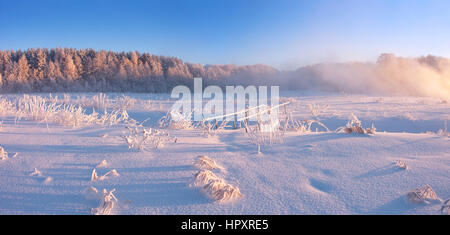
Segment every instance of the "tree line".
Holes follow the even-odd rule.
[[[270,66],[260,65],[241,66],[233,65],[205,65],[183,62],[180,58],[154,55],[149,53],[129,52],[117,52],[102,50],[87,49],[57,48],[48,49],[35,48],[22,51],[0,50],[0,91],[5,92],[44,92],[89,91],[110,91],[123,92],[127,91],[138,92],[166,92],[177,85],[186,85],[191,86],[194,77],[203,77],[205,85],[210,84],[224,85],[241,82],[244,77],[248,83],[264,77],[273,76],[279,72]]]

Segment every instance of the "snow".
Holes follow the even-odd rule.
[[[280,143],[261,146],[261,155],[242,129],[223,129],[211,136],[204,135],[200,129],[164,129],[177,138],[177,142],[168,144],[161,148],[142,151],[131,149],[121,137],[126,130],[124,123],[111,126],[97,125],[77,127],[67,127],[56,124],[26,120],[15,121],[14,116],[5,115],[0,117],[3,123],[0,133],[0,144],[10,156],[0,162],[0,214],[91,214],[91,209],[99,207],[99,199],[85,196],[90,187],[109,192],[115,189],[114,195],[117,199],[113,212],[117,214],[439,214],[444,200],[450,198],[450,137],[436,134],[450,118],[450,103],[439,99],[418,97],[388,97],[326,93],[318,94],[285,93],[282,99],[292,101],[287,107],[295,120],[311,119],[310,104],[320,104],[329,106],[318,117],[331,131],[346,125],[352,113],[360,120],[365,129],[373,124],[378,129],[374,135],[327,132],[318,126],[318,132],[303,133],[286,132]],[[213,172],[219,177],[240,190],[242,197],[226,203],[215,202],[204,194],[200,188],[191,186],[198,169],[193,164],[200,155],[205,155],[227,170]],[[133,98],[135,103],[126,108],[131,118],[141,122],[148,118],[147,126],[158,129],[158,119],[165,115],[173,102],[166,94],[124,94]],[[412,203],[407,201],[407,193],[429,184],[441,201],[428,203]],[[117,171],[119,175],[91,182],[91,174],[94,169],[100,177],[113,170]],[[108,93],[112,106],[121,95]],[[405,163],[408,169],[397,167],[398,160]],[[73,103],[78,94],[71,94]],[[40,174],[31,175],[36,169]],[[10,157],[17,152],[17,157]]]

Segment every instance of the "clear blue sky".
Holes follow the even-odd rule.
[[[330,61],[375,60],[378,54],[388,52],[406,56],[414,56],[432,54],[450,57],[450,1],[446,0],[192,0],[122,1],[108,0],[100,1],[64,0],[46,1],[0,0],[0,49],[23,49],[35,47],[66,47],[104,49],[118,51],[140,51],[154,54],[176,56],[186,61],[207,64],[251,64],[262,63],[271,65],[281,69],[291,69],[301,65]]]

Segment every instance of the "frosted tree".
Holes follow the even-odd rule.
[[[62,77],[63,76],[60,70],[59,66],[52,61],[50,61],[48,66],[46,74],[49,79],[54,80],[55,80]]]
[[[204,66],[200,64],[185,63],[180,59],[173,57],[158,56],[147,53],[129,52],[96,51],[92,49],[79,49],[65,48],[43,49],[37,48],[24,51],[0,51],[0,72],[2,76],[1,91],[18,92],[23,90],[30,91],[79,91],[83,89],[87,91],[129,91],[162,92],[168,91],[173,87],[181,84],[190,85],[193,77],[203,77],[207,85],[208,80],[219,85],[230,84],[243,77],[260,75],[271,70],[260,66],[212,65]]]
[[[18,65],[17,78],[19,82],[24,83],[28,79],[30,75],[30,71],[28,62],[26,56],[23,54],[20,58],[18,62]]]
[[[205,77],[205,71],[204,67],[200,64],[194,64],[188,63],[187,65],[189,70],[193,77]]]
[[[37,80],[39,80],[45,77],[45,72],[47,65],[47,59],[45,53],[39,47],[38,49],[33,51],[32,53],[32,57],[33,77]]]
[[[68,79],[69,81],[74,79],[78,77],[77,74],[77,70],[75,66],[74,62],[71,55],[65,55],[63,61],[63,68],[62,72],[64,77]]]

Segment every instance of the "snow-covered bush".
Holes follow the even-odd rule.
[[[412,191],[407,194],[407,198],[410,202],[417,203],[423,202],[428,203],[431,201],[438,200],[440,200],[439,199],[433,189],[429,185],[425,185],[425,186],[418,188]]]
[[[194,163],[194,167],[205,170],[213,170],[217,169],[220,170],[224,170],[224,168],[216,163],[215,161],[204,155],[200,156],[198,156],[198,157]]]
[[[367,134],[374,134],[376,133],[376,129],[373,124],[372,124],[371,128],[368,128],[364,129],[361,124],[361,121],[353,114],[350,115],[350,119],[348,122],[345,127],[341,127],[336,130],[336,132],[341,133],[345,133],[352,134],[350,133]]]
[[[145,128],[142,123],[131,123],[125,128],[128,130],[128,134],[123,134],[122,138],[127,144],[129,149],[136,149],[142,151],[152,149],[158,149],[163,147],[167,143],[177,143],[177,138],[172,136],[167,132],[163,130],[159,130],[150,128],[151,127]]]

